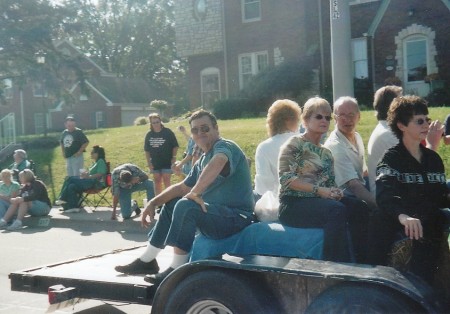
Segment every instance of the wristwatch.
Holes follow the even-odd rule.
[[[318,195],[319,186],[317,185],[313,185],[312,193],[315,195]]]

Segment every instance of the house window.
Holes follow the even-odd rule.
[[[425,76],[427,75],[427,40],[424,38],[413,37],[413,38],[405,42],[405,55],[407,75],[407,81],[410,82],[419,81],[423,81]]]
[[[13,96],[12,80],[10,79],[4,79],[3,82],[3,94],[5,99],[11,99]]]
[[[353,72],[354,78],[363,79],[368,77],[368,70],[367,47],[367,42],[366,38],[362,38],[358,39],[352,39],[352,52],[353,68]]]
[[[104,118],[104,112],[102,111],[98,111],[96,112],[95,113],[95,124],[96,128],[101,128],[105,127]]]
[[[44,133],[45,129],[45,122],[44,124],[45,114],[43,113],[35,113],[34,116],[34,122],[35,130],[35,134],[40,134]]]
[[[263,52],[259,52],[239,55],[239,66],[240,84],[240,88],[243,89],[248,83],[252,78],[252,77],[268,67],[268,55],[267,51]]]
[[[85,94],[80,94],[79,99],[81,101],[87,101],[88,100],[88,96]]]
[[[45,84],[43,84],[39,82],[34,82],[32,85],[33,92],[33,96],[36,97],[46,97],[47,95],[44,85]]]
[[[248,22],[257,21],[261,20],[261,5],[260,0],[241,0],[242,6],[242,18],[243,22]]]
[[[215,68],[207,68],[201,71],[201,96],[202,106],[205,108],[210,108],[216,101],[220,99],[221,95],[220,90],[220,73],[219,69]]]

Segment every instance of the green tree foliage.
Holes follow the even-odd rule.
[[[179,87],[183,80],[185,63],[176,57],[173,7],[172,1],[162,0],[100,0],[96,1],[88,0],[67,0],[65,3],[68,8],[72,8],[78,13],[74,20],[81,26],[78,35],[72,38],[73,42],[84,51],[89,53],[91,58],[98,64],[104,68],[123,77],[142,78],[152,86],[170,95],[169,101],[174,102],[183,98]]]

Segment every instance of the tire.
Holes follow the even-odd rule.
[[[309,306],[304,314],[317,314],[326,313],[330,314],[334,313],[338,314],[352,314],[356,313],[373,314],[378,313],[383,314],[387,313],[406,314],[423,312],[424,311],[414,304],[404,296],[397,292],[380,286],[354,283],[350,284],[347,283],[334,286],[321,293]]]
[[[214,313],[220,314],[259,313],[282,313],[278,309],[278,304],[275,298],[268,293],[261,285],[257,285],[254,281],[243,273],[237,274],[233,272],[216,270],[208,270],[199,272],[189,276],[179,283],[172,293],[170,294],[164,307],[164,313],[170,314],[177,313],[199,314]]]

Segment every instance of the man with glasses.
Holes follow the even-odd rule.
[[[254,204],[249,166],[246,157],[241,149],[234,142],[220,137],[219,130],[215,116],[208,111],[200,110],[193,113],[189,120],[192,136],[195,142],[204,152],[184,181],[171,186],[148,202],[142,216],[142,226],[147,227],[149,223],[155,220],[155,210],[157,206],[163,205],[159,218],[149,234],[149,243],[144,253],[138,259],[127,265],[115,267],[116,271],[128,274],[134,274],[143,273],[148,274],[144,280],[157,285],[171,272],[188,261],[197,228],[204,235],[213,239],[220,239],[228,237],[240,231],[251,223]],[[156,257],[166,245],[174,247],[174,255],[170,268],[160,273]]]
[[[333,108],[336,124],[336,128],[331,133],[324,146],[331,150],[334,159],[335,179],[336,183],[340,188],[345,190],[346,195],[355,197],[366,202],[370,209],[376,209],[376,203],[375,198],[366,187],[365,177],[367,176],[367,168],[364,155],[365,151],[363,140],[358,132],[356,132],[356,127],[360,119],[360,113],[358,104],[355,98],[345,96],[337,99],[334,104]]]

